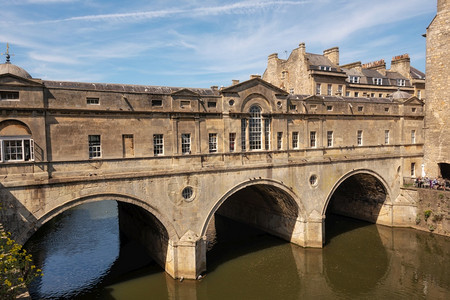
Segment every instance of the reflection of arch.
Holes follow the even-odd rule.
[[[365,176],[363,177],[372,180],[373,186],[364,185],[359,182],[359,186],[354,188],[360,188],[362,192],[366,192],[370,188],[373,193],[378,192],[382,196],[384,193],[384,197],[382,205],[387,204],[392,204],[390,195],[391,193],[388,185],[386,181],[377,173],[371,170],[367,169],[357,169],[359,170],[354,170],[344,175],[338,180],[329,193],[322,209],[322,214],[324,217],[328,208],[330,201],[335,194],[338,189],[351,178],[355,178],[357,180],[358,175]]]
[[[37,220],[32,224],[30,229],[25,233],[25,237],[24,242],[28,240],[34,232],[38,230],[41,226],[58,215],[69,209],[82,204],[87,203],[100,201],[105,200],[114,200],[119,202],[123,202],[135,205],[143,209],[151,214],[163,225],[167,232],[170,239],[176,241],[178,240],[178,236],[175,229],[171,223],[155,208],[144,201],[140,199],[133,196],[116,194],[96,194],[94,195],[84,196],[65,203],[53,209],[45,214]]]
[[[0,136],[30,136],[33,134],[32,133],[29,127],[24,123],[20,121],[16,120],[5,120],[1,122],[0,123]]]
[[[272,111],[271,106],[269,101],[264,95],[257,93],[253,93],[246,97],[242,103],[241,110],[241,112],[248,112],[250,107],[255,104],[259,105],[264,113],[268,113]]]
[[[250,187],[255,188],[262,192],[271,193],[277,192],[278,196],[283,198],[284,204],[285,205],[282,210],[287,213],[286,217],[293,219],[306,219],[304,207],[296,194],[283,184],[274,180],[268,179],[256,179],[243,182],[233,187],[227,192],[219,198],[219,199],[214,205],[203,222],[201,234],[202,236],[206,235],[207,230],[211,219],[221,206],[232,196],[238,192]]]

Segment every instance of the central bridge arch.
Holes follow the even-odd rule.
[[[208,228],[215,213],[217,213],[237,221],[245,223],[288,241],[296,244],[303,245],[305,240],[304,233],[306,215],[305,210],[298,196],[289,188],[282,183],[271,179],[253,179],[241,183],[233,187],[217,200],[204,221],[201,233],[202,236],[206,236]]]

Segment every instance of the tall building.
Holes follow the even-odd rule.
[[[339,61],[339,48],[335,47],[323,51],[323,54],[315,54],[306,52],[305,44],[301,43],[298,48],[293,50],[287,60],[279,59],[277,53],[269,55],[267,68],[264,73],[263,79],[292,94],[298,94],[357,97],[383,98],[391,97],[393,93],[399,90],[414,95],[420,99],[424,98],[425,80],[425,74],[410,65],[410,59],[408,54],[399,55],[392,58],[390,70],[386,69],[386,64],[384,59],[364,64],[357,62],[341,65]]]
[[[427,29],[426,38],[427,38],[426,71],[427,72],[426,85],[427,101],[426,99],[425,136],[425,147],[424,160],[426,175],[434,177],[440,175],[450,179],[450,118],[449,114],[450,110],[450,95],[449,91],[450,71],[450,53],[449,49],[450,39],[450,5],[448,0],[438,0],[437,10],[437,14]]]

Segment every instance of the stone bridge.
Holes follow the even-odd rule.
[[[404,152],[404,146],[389,146],[380,151],[379,147],[347,147],[332,149],[306,149],[299,151],[272,151],[264,152],[201,154],[144,158],[85,160],[66,162],[23,162],[19,167],[33,174],[32,178],[23,173],[22,177],[5,175],[1,183],[0,194],[3,201],[2,216],[6,230],[10,231],[16,240],[23,243],[45,223],[66,210],[83,203],[105,200],[117,200],[119,209],[120,230],[144,244],[158,263],[174,278],[195,278],[207,269],[206,259],[208,231],[216,213],[248,224],[303,247],[322,247],[325,239],[325,218],[329,211],[388,226],[410,226],[415,219],[416,212],[413,201],[402,195],[404,156],[421,158],[421,145],[414,145],[416,151]]]

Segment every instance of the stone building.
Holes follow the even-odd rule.
[[[450,5],[448,0],[439,0],[437,7],[437,14],[427,29],[426,38],[427,42],[426,65],[426,70],[427,74],[426,85],[427,101],[426,99],[425,137],[426,143],[424,157],[425,171],[427,175],[434,177],[441,175],[450,179],[450,118],[449,114],[450,108],[450,95],[449,91],[450,73],[450,53],[449,49],[450,39]]]
[[[277,53],[269,55],[267,67],[263,75],[263,79],[293,94],[310,94],[334,96],[368,97],[372,98],[391,97],[393,93],[399,90],[416,96],[420,99],[424,98],[425,80],[425,74],[411,66],[409,55],[405,54],[393,57],[391,63],[391,68],[387,71],[385,60],[381,60],[365,64],[358,62],[340,65],[339,58],[339,48],[335,47],[330,49],[324,50],[322,55],[306,52],[305,44],[301,43],[298,48],[293,50],[287,60],[279,59]]]

